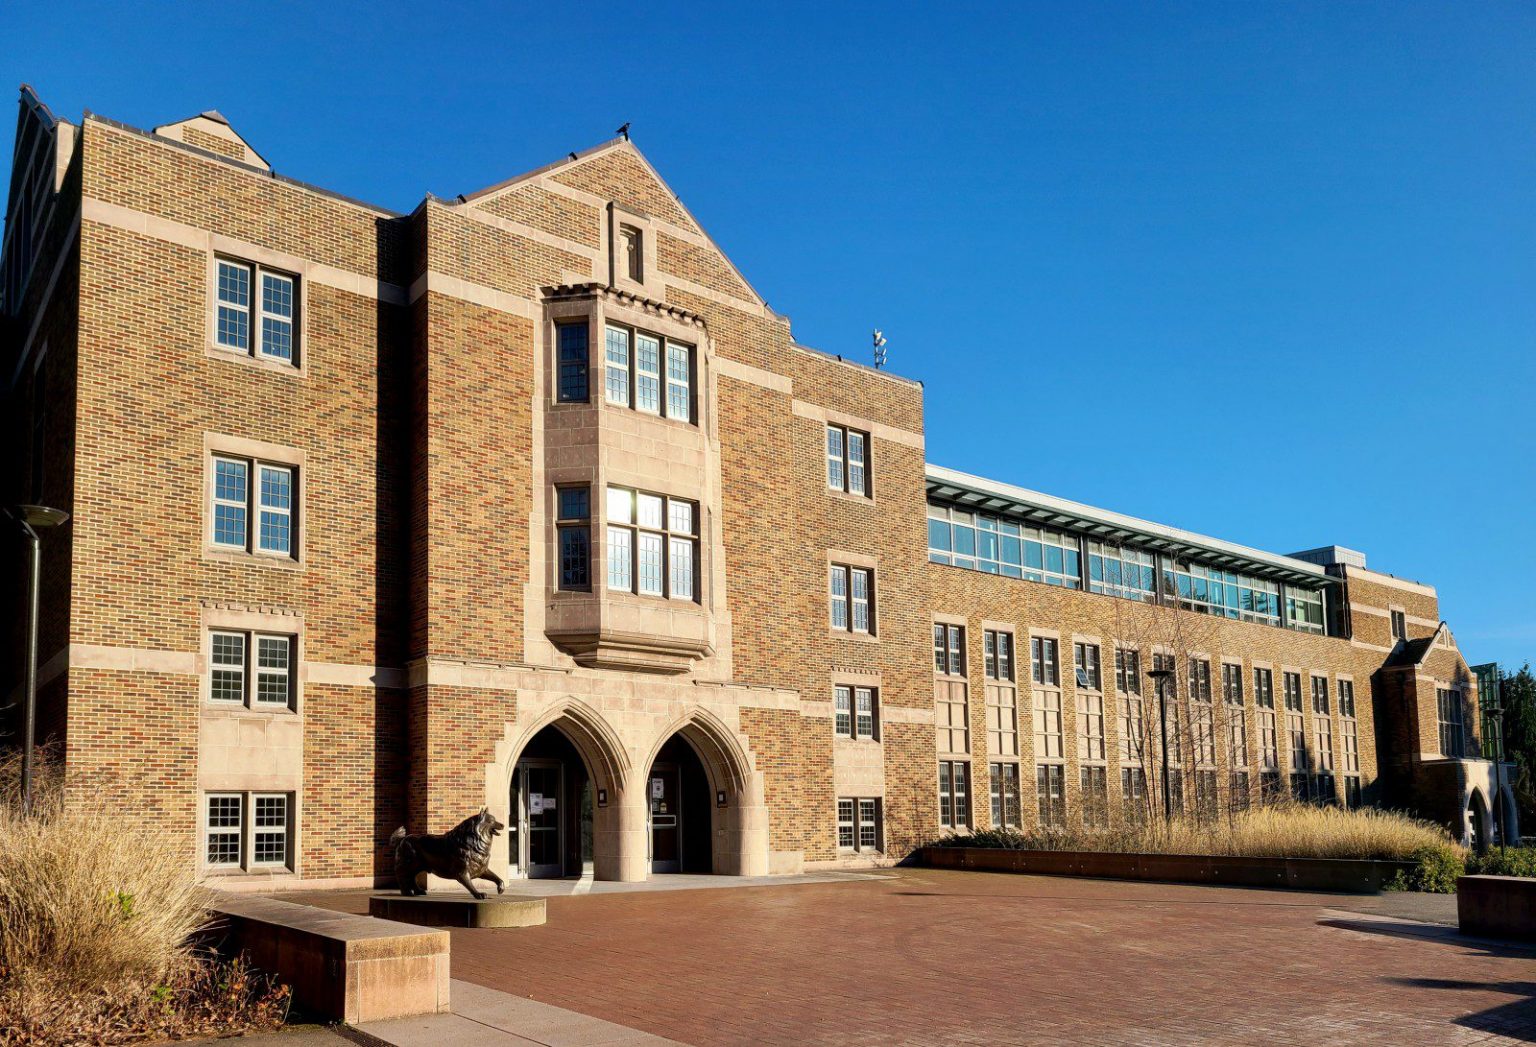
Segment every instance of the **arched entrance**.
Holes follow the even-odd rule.
[[[1468,825],[1468,844],[1475,853],[1481,854],[1486,852],[1488,843],[1489,812],[1481,792],[1477,790],[1473,790],[1466,814]]]
[[[534,878],[563,877],[589,871],[593,858],[593,788],[591,776],[578,750],[558,728],[550,724],[533,736],[519,756],[510,781],[508,833],[508,857],[512,875]]]
[[[714,805],[709,777],[698,754],[682,734],[674,734],[658,751],[646,779],[646,795],[650,844],[650,871],[654,873],[709,873],[715,871],[712,850]]]

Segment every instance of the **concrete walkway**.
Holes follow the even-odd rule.
[[[455,979],[451,987],[453,1014],[363,1024],[342,1034],[368,1047],[382,1043],[394,1047],[590,1047],[675,1047],[678,1042],[642,1032],[619,1024]]]

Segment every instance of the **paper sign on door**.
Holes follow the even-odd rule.
[[[660,778],[651,778],[651,798],[660,800],[664,795],[664,780]]]
[[[543,795],[538,793],[531,793],[529,797],[529,813],[534,815],[538,814],[542,814],[545,808],[545,800]]]

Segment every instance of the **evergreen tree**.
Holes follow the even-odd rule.
[[[1519,672],[1504,676],[1501,686],[1502,714],[1506,759],[1516,765],[1514,785],[1522,828],[1527,833],[1536,827],[1536,777],[1536,679],[1528,662]]]

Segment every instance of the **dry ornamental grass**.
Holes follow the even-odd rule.
[[[111,835],[103,835],[99,806],[74,796],[65,804],[56,761],[42,761],[32,817],[20,815],[18,757],[0,763],[0,1044],[45,1043],[126,1043],[149,1038],[240,1030],[279,1024],[286,1011],[287,990],[195,949],[192,938],[209,920],[182,841],[118,821]]]

